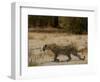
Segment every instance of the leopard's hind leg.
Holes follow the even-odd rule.
[[[85,56],[82,58],[79,54],[75,53],[76,54],[72,54],[77,57],[81,60],[85,60]]]

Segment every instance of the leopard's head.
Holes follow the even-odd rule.
[[[43,51],[48,50],[50,50],[56,47],[56,44],[45,44],[43,47]]]

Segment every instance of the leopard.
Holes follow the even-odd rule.
[[[71,45],[64,46],[60,46],[54,43],[52,44],[45,44],[43,47],[43,51],[47,50],[51,50],[54,54],[54,62],[59,62],[59,59],[56,58],[61,54],[62,54],[68,57],[67,61],[66,59],[67,62],[71,61],[72,57],[71,58],[71,54],[75,56],[80,60],[85,60],[85,57],[86,56],[82,57],[78,54],[78,50],[75,46]]]

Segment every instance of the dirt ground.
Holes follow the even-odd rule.
[[[88,39],[87,35],[75,35],[64,33],[37,33],[29,32],[28,35],[28,41],[29,39],[28,44],[29,49],[28,58],[28,65],[31,66],[41,66],[56,65],[62,65],[77,64],[86,64],[88,63],[87,52],[87,37]],[[82,56],[81,57],[85,56],[86,57],[84,61],[80,60],[76,57],[75,57],[72,55],[71,54],[72,60],[68,62],[66,60],[68,59],[67,56],[66,56],[62,54],[57,57],[58,60],[59,58],[60,62],[53,62],[54,58],[54,54],[51,50],[47,50],[44,52],[43,53],[42,47],[46,44],[53,44],[51,43],[56,43],[58,45],[62,46],[66,46],[70,44],[72,44],[76,46],[78,50],[82,50],[83,48],[83,51],[78,53]]]

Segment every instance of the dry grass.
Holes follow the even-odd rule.
[[[28,36],[29,42],[29,53],[28,62],[29,66],[33,66],[48,65],[60,65],[61,63],[61,65],[65,64],[63,65],[70,64],[85,64],[87,63],[87,59],[86,57],[85,61],[81,61],[76,58],[77,57],[72,57],[72,60],[69,62],[63,62],[55,63],[57,62],[52,62],[54,59],[54,55],[50,50],[46,50],[46,52],[43,52],[42,49],[43,45],[47,44],[56,43],[58,45],[66,46],[70,44],[71,44],[75,45],[80,52],[81,57],[82,56],[86,56],[87,58],[87,35],[75,35],[69,34],[71,35],[64,33],[35,33],[29,32]],[[61,61],[63,61],[67,59],[68,58],[63,55],[59,55],[61,56],[58,56],[58,59]],[[81,49],[86,49],[84,50]],[[83,51],[83,55],[82,53]],[[38,49],[39,48],[41,49]]]

